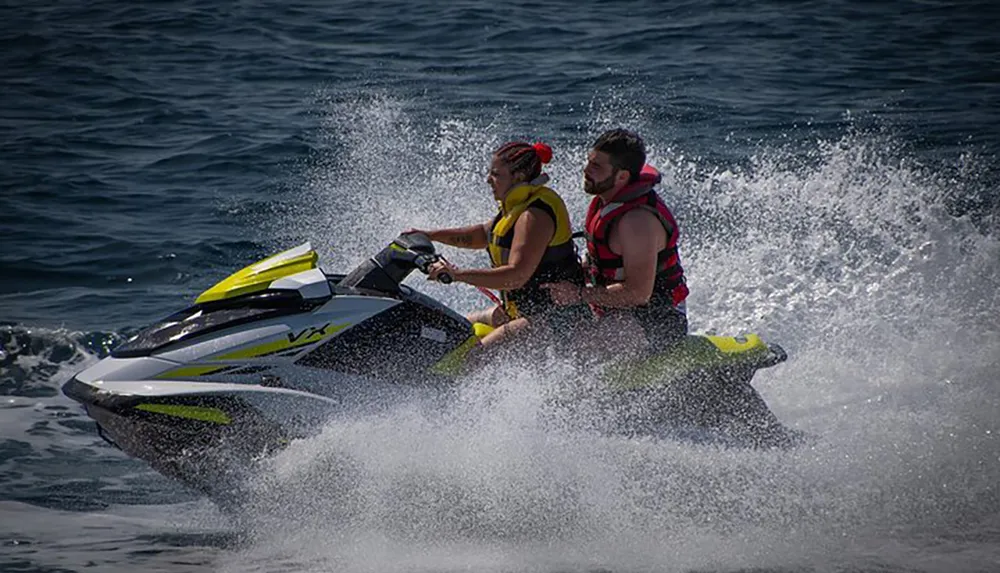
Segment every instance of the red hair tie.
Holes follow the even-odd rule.
[[[552,160],[553,154],[551,147],[544,143],[539,142],[533,144],[532,147],[535,151],[539,158],[542,164],[547,164]]]

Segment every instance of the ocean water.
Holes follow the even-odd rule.
[[[115,3],[100,1],[4,6],[0,53],[0,571],[85,571],[782,571],[986,572],[1000,570],[1000,67],[999,9],[992,2],[547,2],[404,2]],[[327,270],[345,269],[373,253],[402,229],[486,220],[494,207],[484,180],[490,151],[508,139],[546,140],[556,151],[549,172],[579,221],[586,206],[580,175],[588,145],[600,131],[620,124],[640,131],[665,177],[664,194],[680,221],[693,331],[757,332],[789,350],[789,362],[758,374],[755,385],[781,420],[817,437],[815,444],[788,452],[744,452],[681,444],[550,434],[534,420],[552,383],[577,375],[557,360],[528,369],[505,365],[463,387],[454,420],[427,420],[405,409],[379,421],[331,423],[318,437],[296,443],[267,464],[242,515],[231,516],[103,443],[78,405],[58,393],[62,383],[138,327],[172,312],[234,269],[303,240],[313,241]],[[429,284],[410,282],[463,312],[486,302],[474,289]],[[484,254],[453,252],[457,264],[484,264]],[[352,459],[351,480],[336,471],[343,459]]]

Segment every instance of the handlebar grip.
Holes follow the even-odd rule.
[[[438,273],[437,281],[443,284],[450,284],[453,282],[453,278],[451,274],[446,272]]]

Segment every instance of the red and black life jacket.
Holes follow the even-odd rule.
[[[678,308],[689,294],[677,248],[679,230],[673,215],[653,188],[661,181],[661,174],[650,165],[645,165],[637,181],[626,186],[605,204],[600,197],[595,197],[590,204],[586,219],[586,233],[588,257],[588,270],[592,284],[605,285],[625,280],[622,257],[611,250],[609,242],[609,233],[612,227],[626,213],[634,209],[645,209],[657,215],[667,234],[666,247],[658,253],[656,278],[650,304],[669,304]]]

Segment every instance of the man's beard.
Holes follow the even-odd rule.
[[[614,187],[614,180],[617,173],[613,171],[606,179],[598,182],[596,182],[585,176],[584,179],[584,192],[590,195],[599,195],[606,192]]]

